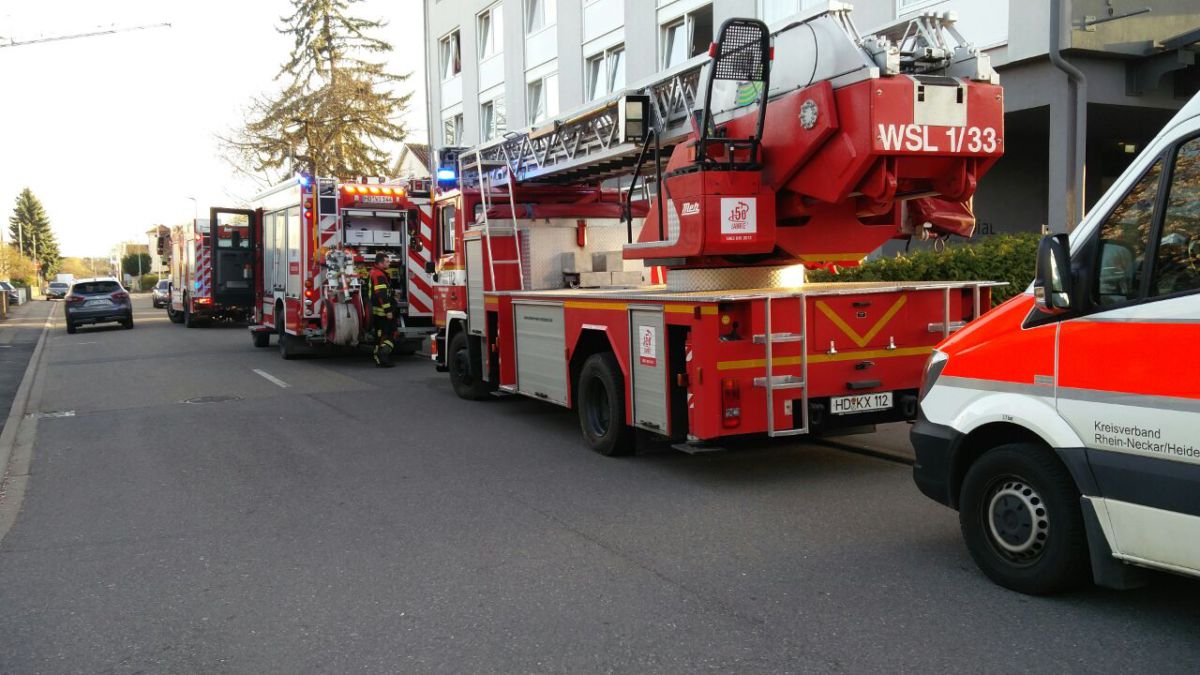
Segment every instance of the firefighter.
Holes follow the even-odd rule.
[[[390,279],[388,272],[389,258],[388,253],[378,252],[369,274],[372,321],[372,328],[375,338],[373,357],[377,367],[388,368],[395,366],[390,359],[394,347],[393,338],[395,331],[395,316]]]

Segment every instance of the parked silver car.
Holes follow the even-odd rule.
[[[119,322],[127,329],[132,329],[134,325],[131,299],[129,294],[116,278],[95,278],[75,281],[65,299],[64,308],[67,333],[75,333],[78,325],[112,322]]]

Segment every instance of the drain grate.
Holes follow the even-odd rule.
[[[234,395],[212,395],[208,396],[202,396],[184,400],[182,403],[195,404],[202,404],[217,403],[242,400],[242,397]]]

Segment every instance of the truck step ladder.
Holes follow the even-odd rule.
[[[807,381],[808,377],[806,299],[803,293],[789,296],[766,296],[764,300],[765,333],[753,335],[753,343],[765,345],[765,377],[754,378],[754,386],[766,388],[767,410],[767,435],[772,438],[807,434],[809,430],[808,399]],[[787,332],[773,333],[773,308],[776,301],[794,301],[799,303],[800,329],[798,333]],[[800,376],[774,374],[774,346],[789,343],[800,343]],[[793,399],[793,420],[797,414],[801,416],[801,424],[797,427],[786,429],[775,429],[775,414],[776,392],[800,390],[800,399]],[[796,402],[800,405],[799,413],[795,410]]]
[[[513,174],[507,163],[491,160],[486,160],[477,152],[473,158],[475,175],[479,176],[479,189],[482,205],[482,212],[479,217],[482,222],[483,236],[487,248],[489,276],[492,290],[497,290],[496,279],[496,265],[515,265],[517,269],[517,290],[524,290],[524,271],[520,253],[520,242],[519,233],[516,227],[516,213]],[[503,175],[507,184],[507,194],[510,210],[510,232],[494,231],[488,213],[493,204],[495,175],[497,171]],[[516,258],[496,260],[492,244],[493,237],[508,237],[512,237]]]

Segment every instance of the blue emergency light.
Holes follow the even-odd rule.
[[[452,168],[438,168],[436,175],[438,181],[453,181],[457,179],[456,171]]]

